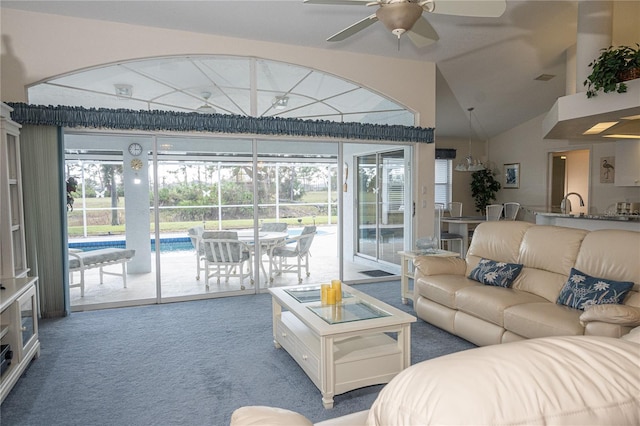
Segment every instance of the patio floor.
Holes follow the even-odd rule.
[[[167,302],[255,293],[255,287],[245,278],[243,291],[239,278],[230,278],[228,282],[217,284],[214,279],[206,289],[203,270],[201,280],[196,279],[197,273],[195,249],[188,250],[160,252],[160,285],[161,301]],[[127,274],[127,288],[123,288],[122,278],[115,276],[105,275],[101,285],[98,268],[85,271],[85,295],[81,297],[79,288],[70,288],[71,311],[78,311],[145,304],[158,303],[157,295],[155,253],[152,253],[152,272],[137,274]],[[337,226],[322,226],[313,240],[310,259],[310,276],[306,277],[303,270],[303,284],[315,285],[339,278],[339,263],[337,245]],[[353,283],[381,281],[398,278],[396,276],[371,277],[360,272],[377,268],[368,265],[344,261],[344,281]],[[298,285],[297,273],[289,273],[274,277],[273,286]],[[385,243],[385,250],[402,251],[402,241],[391,241]],[[264,275],[260,271],[260,283],[256,283],[260,291],[266,291],[269,285]],[[115,265],[104,269],[117,271],[121,266]],[[267,257],[262,260],[268,272]]]

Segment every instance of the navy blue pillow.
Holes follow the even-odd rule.
[[[634,282],[616,281],[607,279],[592,277],[574,268],[572,268],[568,279],[560,292],[556,303],[559,304],[582,310],[591,305],[608,304],[621,304],[625,296],[633,287]]]
[[[475,280],[484,284],[502,287],[510,287],[523,268],[523,264],[515,264],[502,262],[498,262],[488,259],[482,258],[476,267],[470,273],[469,278]]]

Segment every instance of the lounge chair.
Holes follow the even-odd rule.
[[[113,275],[122,277],[123,281],[123,287],[126,288],[126,263],[132,259],[135,255],[135,249],[104,248],[104,249],[85,251],[79,251],[72,249],[69,250],[69,288],[80,287],[81,291],[81,297],[84,297],[85,280],[84,275],[85,270],[99,268],[100,276],[100,284],[103,284],[103,275]],[[117,264],[122,264],[122,272],[110,272],[103,270],[104,267]],[[80,272],[80,282],[74,283],[73,276],[73,272]]]

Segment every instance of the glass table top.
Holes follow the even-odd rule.
[[[317,304],[306,307],[313,312],[329,324],[336,324],[384,317],[392,315],[370,304],[360,300],[354,297],[352,300],[344,301],[334,305],[323,305]]]
[[[319,286],[312,287],[306,287],[294,289],[288,289],[284,291],[295,299],[300,303],[319,302],[321,299],[321,290]],[[353,295],[343,290],[342,293],[342,298],[352,298]]]

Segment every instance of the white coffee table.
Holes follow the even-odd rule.
[[[410,324],[416,321],[415,317],[384,303],[343,283],[342,288],[344,296],[342,304],[321,306],[319,299],[319,286],[300,286],[269,289],[273,300],[273,335],[276,348],[282,347],[292,356],[322,393],[322,401],[325,408],[332,408],[334,396],[355,389],[371,385],[388,383],[394,376],[410,365]]]

